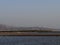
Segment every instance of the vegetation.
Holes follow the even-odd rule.
[[[14,31],[1,31],[4,32],[53,32],[50,30],[22,30],[16,31],[18,30]]]

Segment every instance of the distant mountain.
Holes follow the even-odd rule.
[[[52,30],[54,29],[43,27],[17,27],[9,26],[1,24],[0,25],[0,31],[14,31],[25,30]]]

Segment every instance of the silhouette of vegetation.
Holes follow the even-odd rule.
[[[18,30],[14,31],[1,31],[4,32],[53,32],[50,30],[22,30],[16,31]]]

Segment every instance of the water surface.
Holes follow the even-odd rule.
[[[60,36],[0,36],[0,45],[60,45]]]

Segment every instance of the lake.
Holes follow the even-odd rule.
[[[0,45],[60,45],[60,36],[0,36]]]

